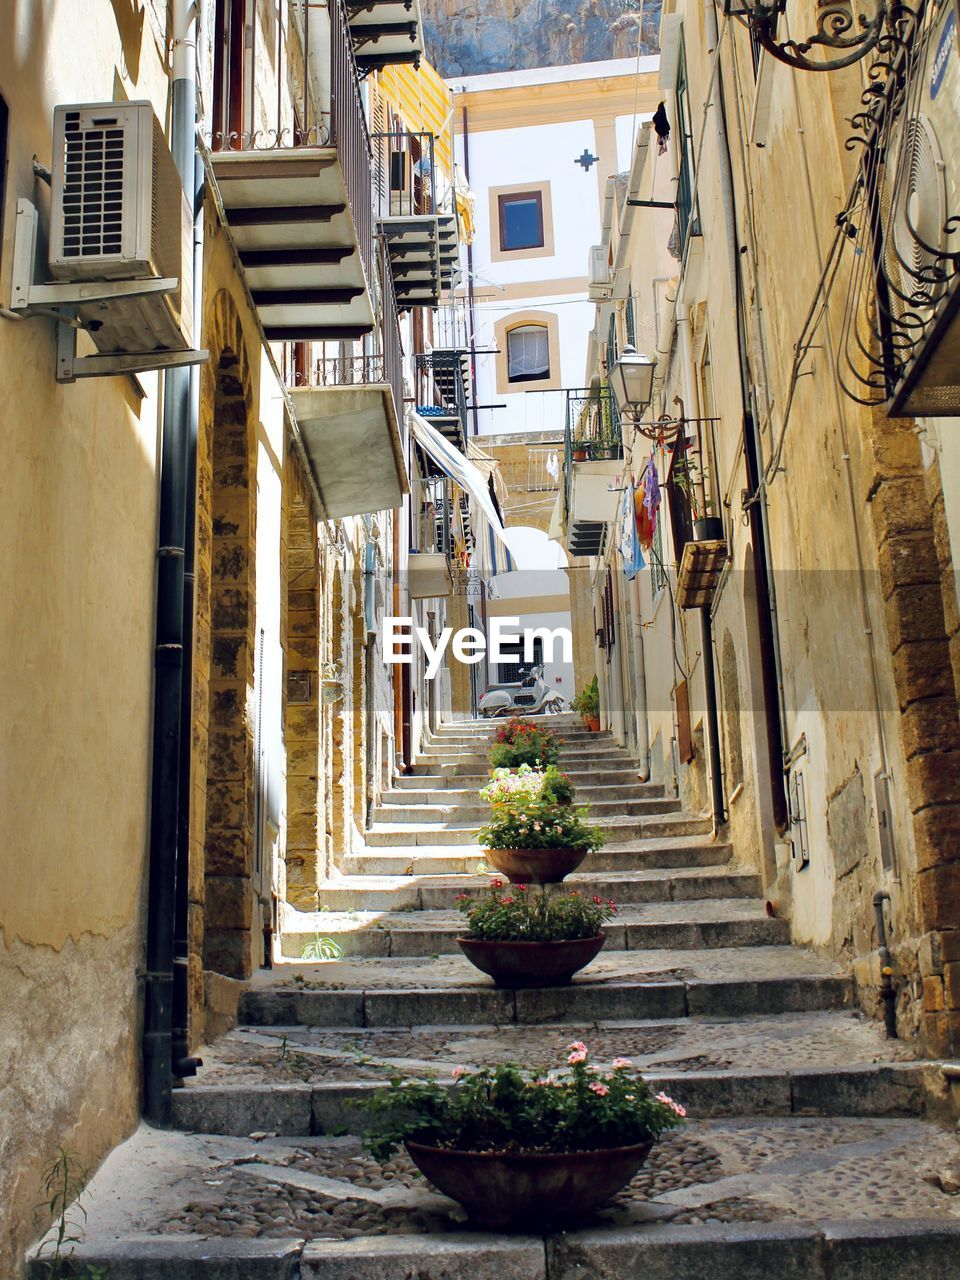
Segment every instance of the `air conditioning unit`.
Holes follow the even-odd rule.
[[[588,265],[588,295],[591,301],[607,301],[613,296],[613,287],[610,270],[608,248],[604,245],[590,246]]]
[[[925,62],[917,71],[923,78],[919,93],[909,97],[916,106],[894,129],[887,155],[884,188],[884,274],[888,282],[890,315],[895,331],[899,325],[910,339],[911,355],[887,408],[891,415],[924,416],[960,414],[960,276],[957,266],[960,242],[960,65],[957,16],[954,0],[947,0],[937,9],[930,32]]]
[[[55,279],[66,282],[130,281],[175,278],[180,282],[172,292],[139,294],[77,304],[76,310],[100,352],[120,354],[190,349],[193,335],[192,296],[193,231],[192,216],[160,124],[149,102],[61,105],[54,112],[49,270]]]

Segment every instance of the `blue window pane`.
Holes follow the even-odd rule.
[[[501,200],[502,250],[516,250],[543,246],[543,234],[541,204],[539,196],[526,196],[518,198]]]

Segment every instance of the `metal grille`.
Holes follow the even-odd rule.
[[[63,257],[99,256],[122,253],[124,140],[124,129],[116,124],[80,129],[80,112],[70,112],[66,117],[64,145],[63,230]]]

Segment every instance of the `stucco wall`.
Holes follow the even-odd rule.
[[[142,966],[143,903],[151,712],[157,460],[157,377],[125,378],[56,385],[54,324],[44,318],[0,323],[0,427],[5,449],[0,483],[0,809],[6,821],[0,901],[0,1048],[6,1065],[0,1084],[0,1274],[12,1276],[35,1220],[42,1175],[62,1146],[90,1167],[134,1126],[139,1110],[139,972]],[[47,189],[32,177],[31,158],[50,162],[52,110],[57,103],[149,97],[162,120],[166,117],[161,28],[152,3],[135,20],[119,6],[97,1],[80,6],[21,4],[7,9],[0,49],[0,89],[10,109],[9,158],[0,260],[0,304],[10,298],[15,203],[24,196],[46,207]]]

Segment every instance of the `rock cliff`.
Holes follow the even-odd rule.
[[[421,0],[429,59],[444,76],[469,75],[637,56],[639,38],[641,53],[657,52],[661,0]]]

